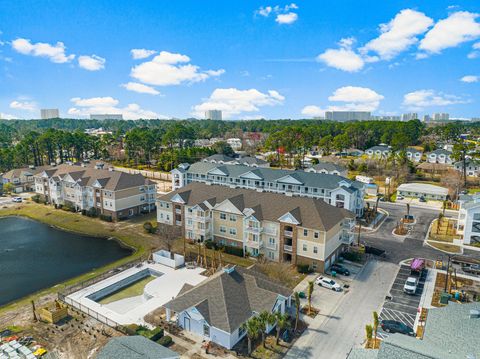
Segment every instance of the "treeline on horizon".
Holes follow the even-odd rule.
[[[409,146],[420,145],[427,151],[435,148],[437,141],[450,142],[457,140],[460,134],[466,132],[474,134],[480,133],[480,123],[453,122],[429,127],[417,120],[405,122],[397,121],[362,121],[340,122],[320,120],[254,120],[232,121],[196,120],[100,120],[78,119],[51,119],[47,120],[0,120],[0,172],[19,167],[30,165],[41,165],[72,160],[97,159],[119,160],[119,150],[125,150],[122,160],[134,165],[156,163],[159,169],[167,170],[181,162],[192,162],[212,153],[209,149],[193,148],[193,140],[217,137],[241,137],[244,132],[261,133],[267,137],[261,144],[263,150],[276,151],[280,148],[292,156],[296,154],[305,154],[306,149],[316,146],[325,153],[352,148],[365,149],[380,143],[391,145],[397,151]],[[87,128],[102,128],[113,133],[99,138],[83,133]]]

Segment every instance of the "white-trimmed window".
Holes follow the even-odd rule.
[[[220,213],[220,219],[222,220],[226,220],[226,214],[224,213]]]
[[[307,249],[307,244],[303,244],[303,251],[307,251],[308,247]]]
[[[315,245],[313,248],[313,253],[317,254],[318,253],[318,249]]]
[[[236,235],[237,233],[237,232],[236,228],[230,228],[229,230],[229,234],[232,235]]]
[[[226,227],[224,226],[220,226],[219,229],[220,233],[226,233]]]

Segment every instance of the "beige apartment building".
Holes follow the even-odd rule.
[[[267,259],[278,262],[286,262],[294,264],[306,264],[318,271],[324,271],[334,262],[345,248],[353,242],[355,221],[355,215],[346,209],[334,207],[319,199],[303,197],[287,197],[281,194],[244,189],[233,189],[225,186],[204,184],[195,182],[157,199],[157,220],[161,233],[170,230],[178,236],[182,236],[193,242],[203,242],[209,239],[225,246],[240,248],[244,253],[255,257],[261,255]]]
[[[70,205],[78,211],[90,211],[94,209],[97,215],[109,216],[114,220],[124,219],[143,213],[148,213],[155,210],[156,184],[139,174],[129,174],[111,169],[104,169],[104,163],[96,163],[92,165],[88,164],[81,165],[69,164],[48,167],[35,175],[35,192],[40,195],[49,203],[56,205]]]

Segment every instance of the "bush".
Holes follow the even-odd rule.
[[[163,337],[164,335],[164,330],[160,327],[154,328],[156,329],[150,330],[144,326],[140,326],[136,329],[135,334],[143,336],[153,341],[157,341]]]
[[[361,261],[361,256],[359,253],[355,252],[344,252],[342,255],[344,259],[355,262],[357,262]]]
[[[143,225],[143,227],[146,233],[154,234],[156,232],[156,228],[153,226],[151,222],[145,222]]]
[[[112,216],[108,215],[100,214],[99,218],[104,221],[108,222],[112,222],[113,221]]]
[[[313,272],[313,271],[308,264],[301,264],[297,265],[297,271],[302,274],[307,274]]]
[[[207,240],[203,242],[205,243],[204,244],[207,249],[217,249],[216,243],[211,240]]]
[[[32,201],[37,202],[35,203],[40,203],[40,201],[41,199],[39,194],[36,194],[31,197]]]
[[[161,345],[166,347],[170,346],[173,342],[172,338],[169,336],[164,336],[158,340],[157,343]]]
[[[86,216],[91,217],[97,217],[97,211],[95,207],[92,207],[87,210],[86,211]]]
[[[234,255],[238,256],[243,257],[243,248],[239,247],[225,246],[225,253]]]

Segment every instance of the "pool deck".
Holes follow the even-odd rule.
[[[71,294],[66,297],[66,301],[70,303],[72,300],[80,304],[82,308],[87,308],[122,325],[133,324],[145,325],[144,316],[176,297],[185,284],[189,284],[194,286],[204,281],[207,277],[200,274],[205,270],[201,268],[187,269],[186,266],[177,270],[161,264],[144,262],[141,267],[130,268],[111,277]],[[145,287],[144,292],[153,298],[147,300],[144,295],[123,299],[118,301],[103,305],[92,300],[86,297],[98,291],[147,268],[164,274],[148,283]],[[78,304],[73,306],[78,308]]]

